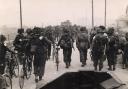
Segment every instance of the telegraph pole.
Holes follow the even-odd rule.
[[[19,0],[20,8],[20,28],[22,29],[23,28],[22,23],[22,4],[21,0]]]
[[[94,1],[92,0],[92,29],[94,26]]]
[[[105,0],[105,12],[104,21],[104,25],[106,28],[106,21],[107,9],[107,0]]]

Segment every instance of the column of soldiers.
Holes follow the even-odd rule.
[[[15,50],[17,50],[20,63],[20,64],[24,64],[24,60],[21,58],[24,52],[32,62],[33,59],[34,72],[35,78],[35,82],[37,82],[41,80],[44,75],[46,60],[50,59],[51,53],[52,44],[54,44],[57,38],[58,39],[59,38],[57,45],[58,47],[59,45],[62,50],[63,48],[63,60],[65,64],[65,67],[68,68],[71,66],[72,59],[71,58],[72,53],[72,49],[74,49],[74,43],[76,40],[76,46],[79,52],[80,56],[81,67],[84,67],[87,63],[86,64],[87,59],[87,55],[89,48],[90,50],[90,55],[94,65],[94,70],[98,70],[98,68],[100,72],[103,68],[103,64],[106,59],[107,59],[108,63],[108,70],[113,70],[113,72],[116,68],[117,56],[119,53],[119,49],[123,51],[120,52],[123,54],[123,66],[124,70],[127,66],[128,64],[128,33],[126,33],[125,38],[125,42],[121,44],[120,45],[118,33],[116,35],[115,29],[111,27],[112,28],[108,28],[108,31],[104,26],[100,26],[92,29],[92,30],[89,35],[89,33],[86,27],[80,27],[80,30],[78,30],[77,35],[74,37],[72,36],[70,28],[64,27],[63,28],[61,37],[58,37],[58,35],[56,39],[53,33],[55,33],[52,28],[53,27],[47,27],[46,29],[38,28],[40,27],[35,27],[32,29],[28,28],[25,33],[24,30],[25,29],[18,29],[18,31],[15,39],[13,43]],[[5,55],[6,51],[10,51],[11,52],[8,48],[4,46],[4,41],[6,40],[5,36],[1,35],[0,36],[0,69],[3,70],[4,66],[3,68],[5,62],[3,60],[5,59]],[[31,66],[32,66],[32,64],[28,65]],[[0,72],[4,73],[1,71],[0,71]]]
[[[15,50],[19,51],[18,52],[18,54],[23,53],[24,53],[29,56],[29,57],[31,61],[33,57],[31,56],[34,56],[33,64],[34,68],[35,82],[41,81],[44,74],[45,69],[45,65],[46,61],[47,60],[49,55],[48,53],[49,45],[51,45],[51,43],[50,39],[49,39],[42,33],[41,28],[35,27],[33,28],[35,29],[27,29],[26,32],[28,34],[24,35],[23,36],[24,31],[23,29],[19,29],[18,32],[18,34],[15,39],[13,43],[15,47]],[[23,61],[22,58],[20,58],[21,57],[23,56],[19,55],[19,58],[22,65],[23,64],[25,63],[21,61]],[[32,65],[31,63],[30,66]],[[20,34],[19,32],[20,30]],[[22,37],[19,37],[20,36]],[[23,50],[20,50],[21,49]]]

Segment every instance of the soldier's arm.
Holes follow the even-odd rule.
[[[44,37],[45,40],[47,44],[51,44],[53,42],[51,41],[46,37]]]

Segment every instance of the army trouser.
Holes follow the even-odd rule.
[[[5,66],[6,65],[0,64],[0,65],[0,89],[6,89],[6,83],[4,77],[1,75],[4,74]]]
[[[67,66],[67,67],[70,66],[71,60],[72,48],[67,48],[69,49],[63,49],[63,59],[65,63]]]
[[[114,52],[109,52],[107,55],[108,64],[109,68],[109,70],[112,70],[112,66],[113,66],[113,70],[115,70],[116,63],[117,59],[116,53]]]
[[[37,52],[34,56],[34,72],[35,76],[38,76],[42,78],[44,75],[45,70],[45,66],[47,55],[38,53]]]
[[[79,49],[80,57],[80,62],[85,63],[86,63],[87,57],[87,49]]]
[[[127,68],[125,67],[128,66],[128,53],[124,53],[123,56],[123,61],[122,65],[123,63],[123,68]]]
[[[95,70],[97,70],[97,66],[99,65],[99,69],[100,71],[103,67],[103,63],[104,59],[103,61],[104,53],[102,52],[94,52],[92,53],[93,59]]]
[[[52,44],[48,45],[48,59],[50,59],[51,53],[51,45]]]

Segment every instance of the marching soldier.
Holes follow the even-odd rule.
[[[7,51],[10,52],[14,53],[12,51],[8,49],[9,48],[5,46],[4,43],[6,39],[6,37],[5,36],[1,34],[0,37],[0,75],[4,74],[5,67],[6,65],[6,61],[5,56]],[[0,76],[0,89],[6,89],[6,85],[5,87],[6,84],[4,78]]]
[[[103,30],[100,26],[98,29],[97,27],[97,33],[94,37],[92,43],[92,54],[94,65],[94,69],[97,70],[97,66],[99,65],[99,71],[101,71],[103,67],[103,62],[105,58],[105,49],[108,41],[107,36],[104,32],[104,28]]]
[[[26,31],[27,35],[26,33],[25,40],[26,40],[25,47],[25,54],[29,61],[28,64],[29,68],[29,72],[31,70],[32,66],[32,55],[30,50],[31,48],[31,42],[33,38],[32,33],[32,29],[28,28]]]
[[[38,82],[38,80],[41,81],[43,76],[44,76],[45,66],[46,61],[47,59],[47,55],[48,45],[51,44],[51,41],[49,40],[45,37],[40,35],[40,32],[38,32],[39,30],[37,29],[40,29],[36,27],[35,29],[34,27],[34,37],[32,41],[31,48],[31,52],[33,53],[34,57],[34,64],[33,62],[34,67],[35,81],[36,82]]]
[[[89,38],[86,27],[83,27],[79,30],[81,31],[78,35],[76,41],[76,45],[79,51],[80,55],[80,62],[83,64],[80,66],[84,67],[86,65],[87,55],[87,51],[89,47],[90,43],[89,45]]]
[[[23,61],[22,57],[25,50],[25,46],[24,48],[25,44],[24,41],[25,37],[23,33],[24,33],[24,29],[18,29],[18,33],[17,31],[18,34],[17,34],[13,43],[14,46],[16,51],[18,51],[18,56],[20,64],[24,63],[23,62]]]
[[[128,65],[128,31],[125,35],[126,40],[124,44],[123,51],[123,69],[125,69]]]
[[[54,44],[54,40],[52,32],[52,27],[48,26],[50,27],[47,27],[47,32],[46,30],[45,36],[52,42],[51,44],[48,45],[48,60],[49,58],[50,60],[51,52],[52,43]]]
[[[109,28],[108,31],[108,43],[106,51],[107,58],[108,62],[108,66],[109,66],[108,70],[115,70],[116,68],[115,69],[116,65],[117,53],[118,53],[119,41],[118,37],[114,34],[114,28]]]
[[[60,39],[58,43],[58,47],[59,45],[63,50],[63,55],[64,59],[63,59],[66,65],[66,68],[70,68],[69,67],[71,63],[71,59],[73,44],[74,41],[70,34],[68,29],[65,28],[63,29],[64,33]]]

